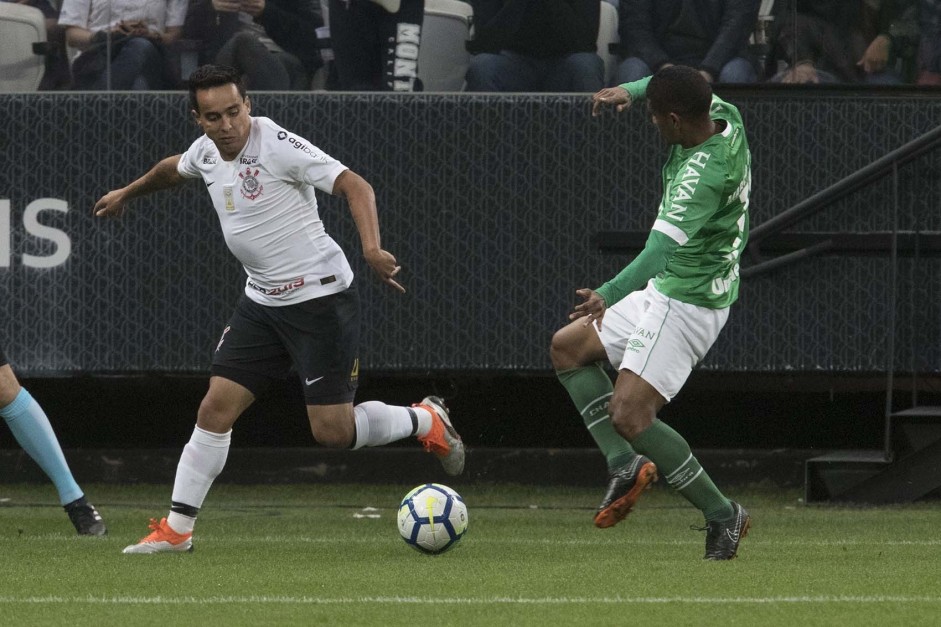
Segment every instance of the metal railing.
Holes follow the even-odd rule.
[[[879,159],[751,229],[745,257],[753,262],[742,270],[742,277],[750,277],[828,252],[891,252],[894,258],[899,252],[899,242],[904,240],[905,246],[901,251],[907,254],[921,253],[934,254],[941,252],[941,238],[937,233],[900,232],[896,221],[892,233],[872,234],[833,233],[829,234],[791,234],[791,241],[796,243],[805,237],[808,244],[789,253],[770,259],[763,257],[761,243],[788,227],[817,213],[841,199],[890,175],[897,177],[898,167],[915,159],[941,146],[941,125]],[[894,194],[894,212],[898,213],[898,195],[896,187]]]
[[[917,257],[941,252],[941,233],[901,232],[898,227],[900,209],[899,204],[899,167],[941,146],[941,125],[895,150],[757,226],[750,232],[746,256],[755,263],[741,270],[743,278],[778,269],[820,254],[831,252],[887,251],[890,258],[890,302],[887,325],[891,332],[886,334],[886,394],[884,410],[883,450],[886,461],[892,461],[891,422],[894,401],[895,355],[897,334],[896,305],[898,298],[898,260],[900,253],[900,239],[905,241],[905,253]],[[884,178],[892,175],[892,229],[891,233],[869,234],[833,233],[821,239],[820,234],[805,234],[818,241],[789,253],[770,259],[763,259],[761,244],[780,231],[819,212],[839,200]],[[912,406],[918,406],[917,372],[912,362]]]

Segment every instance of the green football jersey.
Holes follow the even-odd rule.
[[[679,145],[672,145],[666,162],[662,169],[663,195],[653,229],[664,234],[679,244],[664,270],[655,277],[655,287],[665,295],[687,303],[712,308],[728,307],[737,300],[739,285],[739,260],[747,241],[749,225],[748,209],[751,186],[751,157],[740,113],[737,108],[714,95],[711,104],[711,118],[726,122],[724,130],[696,147],[685,149]],[[647,80],[626,85],[634,100],[643,98]]]

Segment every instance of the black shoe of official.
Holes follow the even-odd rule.
[[[103,536],[107,534],[107,529],[103,520],[99,513],[94,506],[86,501],[84,497],[63,506],[76,530],[79,535],[96,536]]]
[[[733,509],[733,518],[723,521],[708,521],[706,527],[697,529],[706,531],[706,547],[704,560],[730,560],[736,557],[738,547],[741,540],[746,536],[750,526],[751,520],[747,511],[737,503],[731,502]]]
[[[607,491],[594,519],[595,526],[599,528],[606,528],[614,526],[628,515],[644,490],[649,488],[658,478],[656,466],[651,460],[638,454],[628,463],[610,472]]]

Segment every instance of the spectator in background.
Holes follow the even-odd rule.
[[[248,88],[265,91],[310,90],[313,74],[323,65],[315,34],[317,29],[323,26],[319,0],[200,0],[192,6],[184,27],[186,36],[200,41],[199,64],[214,63],[235,68],[244,76]]]
[[[772,82],[793,83],[842,83],[901,84],[910,75],[917,35],[915,24],[915,5],[913,0],[780,0],[774,7],[778,16],[771,55],[771,60],[787,66],[772,78]]]
[[[65,44],[64,29],[58,25],[58,3],[54,4],[49,0],[0,0],[0,2],[8,2],[38,8],[43,14],[47,38],[45,57],[45,70],[38,90],[43,91],[61,89],[66,89],[70,86],[71,78]]]
[[[594,92],[604,87],[604,65],[596,50],[599,27],[600,3],[596,0],[473,0],[475,36],[468,44],[468,50],[473,53],[467,75],[466,91],[485,92]]]
[[[58,23],[66,28],[66,41],[68,45],[83,52],[71,64],[75,88],[91,90],[157,90],[174,88],[177,84],[167,58],[167,46],[179,38],[187,7],[187,0],[127,0],[117,3],[106,0],[63,0]]]
[[[941,85],[941,0],[920,0],[918,7],[918,18],[920,37],[916,83],[920,85]]]
[[[748,48],[748,40],[756,25],[760,0],[621,0],[619,11],[619,32],[622,60],[617,71],[617,84],[632,82],[652,74],[663,67],[678,64],[695,67],[709,83],[754,83],[758,78],[756,63]]]
[[[424,11],[424,0],[329,0],[327,17],[333,58],[332,70],[327,85],[329,89],[347,91],[422,91],[422,85],[418,75],[418,58]]]

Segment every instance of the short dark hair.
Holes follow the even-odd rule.
[[[673,113],[685,118],[694,118],[708,114],[712,98],[712,90],[710,84],[696,69],[687,66],[673,65],[659,70],[651,79],[647,87],[646,94],[651,110],[659,114]]]
[[[198,113],[199,109],[195,93],[199,90],[222,86],[233,83],[237,88],[240,95],[244,99],[246,95],[246,90],[243,78],[239,71],[231,67],[220,65],[207,64],[196,68],[189,77],[187,81],[189,91],[190,107]]]

